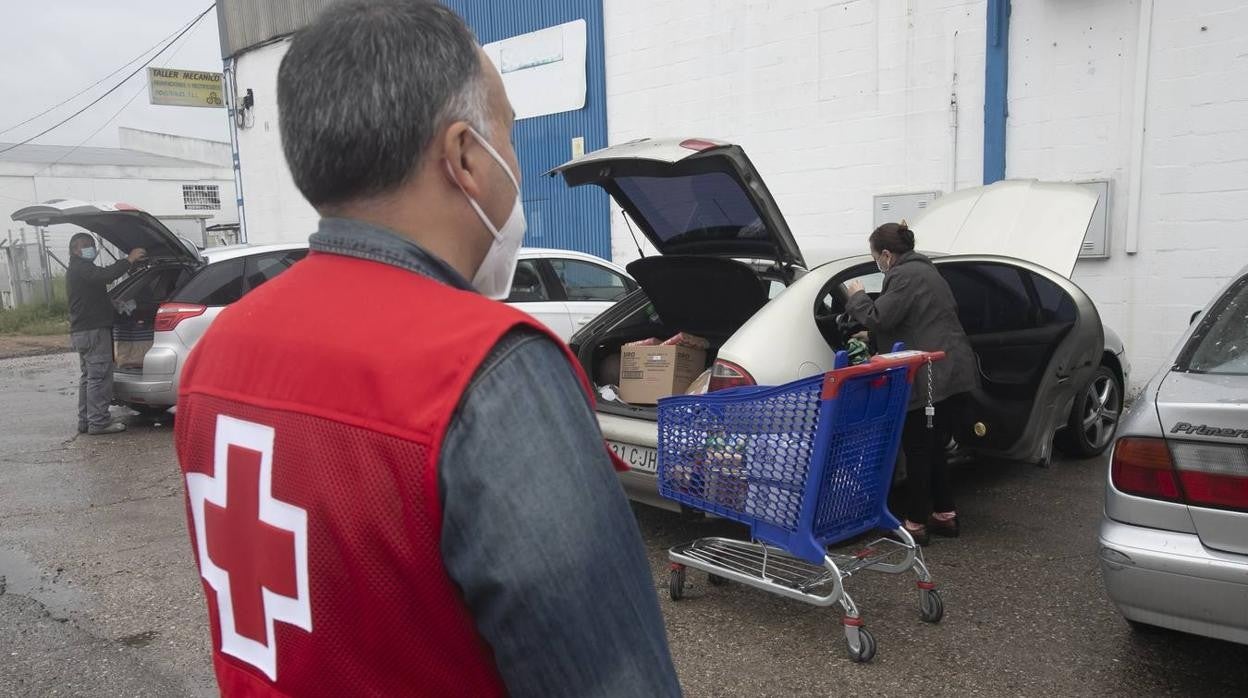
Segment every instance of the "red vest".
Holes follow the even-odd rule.
[[[187,486],[188,522],[208,604],[217,679],[224,695],[374,695],[491,696],[505,693],[492,657],[444,567],[440,553],[441,515],[437,469],[442,438],[467,385],[494,345],[511,329],[524,326],[546,331],[531,318],[507,306],[388,265],[341,256],[315,253],[221,314],[193,352],[181,376],[176,445]],[[569,352],[568,359],[588,391],[589,383]]]

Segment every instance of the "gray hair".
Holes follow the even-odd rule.
[[[464,120],[484,136],[489,123],[488,95],[477,41],[461,18],[442,4],[425,0],[346,0],[333,4],[294,37],[279,69],[277,92],[283,148],[294,182],[312,206],[339,204],[393,190],[403,183],[422,161],[433,139],[450,123]]]
[[[488,94],[484,73],[479,72],[469,79],[462,88],[450,97],[438,119],[439,128],[458,121],[463,121],[467,123],[482,136],[488,136],[490,114],[489,113]]]

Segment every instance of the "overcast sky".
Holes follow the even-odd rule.
[[[98,0],[45,0],[41,2],[0,1],[0,55],[4,56],[0,79],[0,132],[82,90],[175,32],[210,5],[212,0],[125,0],[117,3]],[[99,103],[35,143],[77,145],[89,137],[85,145],[116,146],[118,125],[223,141],[229,140],[226,110],[149,105],[145,69]],[[215,9],[172,47],[153,62],[153,66],[221,72],[222,66]],[[78,110],[140,65],[142,60],[64,106],[20,128],[0,135],[0,142],[16,142],[32,136]],[[104,125],[120,109],[117,119]]]

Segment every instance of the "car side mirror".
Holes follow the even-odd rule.
[[[1199,310],[1193,313],[1190,318],[1189,324],[1193,324],[1199,319],[1203,312]]]

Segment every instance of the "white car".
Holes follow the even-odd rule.
[[[565,250],[533,248],[522,248],[507,303],[521,309],[546,325],[566,342],[575,332],[605,311],[617,301],[637,289],[637,284],[623,268],[590,254]]]
[[[844,305],[844,282],[860,277],[877,294],[883,281],[866,249],[868,231],[862,231],[862,250],[810,269],[761,177],[740,146],[700,138],[632,141],[588,154],[551,171],[572,186],[594,184],[606,189],[660,254],[630,263],[627,268],[641,287],[573,336],[571,344],[594,383],[601,388],[618,382],[620,346],[633,340],[688,332],[710,340],[710,390],[749,384],[779,384],[830,370],[843,340],[834,321]],[[1102,325],[1094,303],[1069,279],[1097,200],[1096,194],[1075,186],[1012,180],[939,198],[912,227],[953,290],[978,360],[983,387],[973,395],[975,429],[956,435],[968,451],[1028,462],[1048,462],[1055,435],[1075,455],[1098,455],[1113,441],[1130,369],[1121,341]],[[597,415],[605,437],[633,469],[620,477],[632,499],[667,508],[675,505],[658,497],[656,485],[656,411],[653,406],[624,404],[601,389]]]

